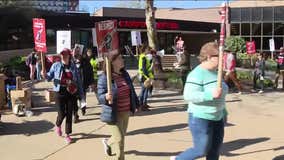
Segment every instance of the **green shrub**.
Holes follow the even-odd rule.
[[[265,78],[264,81],[264,88],[274,87],[272,86],[274,86],[274,82],[270,79],[269,78]],[[260,80],[257,80],[257,86],[260,87]]]
[[[277,67],[277,63],[273,60],[271,59],[267,59],[269,60],[266,60],[265,66],[266,70],[276,71]]]
[[[240,80],[253,80],[253,73],[250,71],[238,71],[236,72],[237,74],[237,78]]]

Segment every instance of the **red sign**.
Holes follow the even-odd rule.
[[[96,32],[98,48],[99,54],[103,55],[114,54],[118,54],[119,46],[118,40],[117,25],[117,21],[115,20],[106,20],[108,21],[104,21],[96,23]]]
[[[249,54],[255,54],[256,52],[255,45],[255,41],[249,41],[247,42],[246,43],[246,47],[248,55]]]
[[[119,27],[124,28],[146,28],[146,23],[143,21],[119,21]],[[179,24],[174,22],[156,22],[156,28],[162,30],[168,29],[170,30],[174,30],[179,29]]]
[[[35,47],[36,51],[41,52],[47,52],[46,41],[46,33],[45,24],[45,20],[43,19],[34,18],[33,21],[33,27],[34,39]]]

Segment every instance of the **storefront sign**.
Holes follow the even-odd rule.
[[[65,48],[71,49],[71,31],[57,31],[57,53],[59,53]]]
[[[104,21],[96,23],[96,32],[98,48],[99,54],[103,55],[112,54],[118,54],[119,48],[118,40],[117,25],[117,21],[115,20],[106,20],[108,21]]]
[[[141,39],[141,33],[138,31],[131,31],[131,36],[132,46],[138,46],[142,44]]]
[[[246,46],[247,52],[248,54],[252,54],[256,53],[255,45],[255,41],[248,41],[247,43],[246,41]]]
[[[146,23],[143,21],[119,21],[118,25],[119,25],[120,28],[126,28],[145,29],[146,27]],[[156,28],[160,30],[176,30],[180,28],[178,23],[174,22],[156,22]]]
[[[33,20],[33,25],[34,41],[36,51],[41,52],[45,52],[43,53],[47,52],[46,41],[46,34],[45,23],[45,19],[41,19],[35,18]]]

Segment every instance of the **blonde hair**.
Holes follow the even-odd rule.
[[[209,42],[205,44],[201,47],[200,53],[198,57],[199,61],[202,62],[206,61],[208,56],[214,55],[218,55],[219,53],[219,49],[218,51],[219,46],[218,43],[214,42]]]

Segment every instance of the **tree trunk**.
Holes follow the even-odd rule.
[[[153,4],[153,0],[146,0],[146,6],[145,11],[146,21],[147,31],[148,41],[149,47],[150,47],[156,50],[158,49],[157,42],[157,36],[155,22],[155,10]]]
[[[148,39],[148,43],[149,47],[150,47],[156,51],[158,50],[158,45],[156,28],[155,15],[154,3],[153,0],[146,0],[145,14],[146,18],[147,34]],[[160,85],[159,86],[156,86],[154,82],[154,88],[155,86],[158,88],[165,88],[165,79],[166,81],[165,74],[164,75],[163,72],[161,58],[161,57],[157,55],[153,57],[153,63],[154,63],[153,67],[155,79],[155,82]]]

